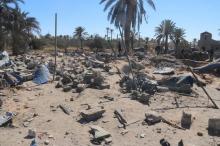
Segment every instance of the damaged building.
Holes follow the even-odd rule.
[[[199,48],[203,51],[207,51],[211,49],[215,49],[214,50],[215,53],[214,53],[216,57],[220,57],[220,41],[215,40],[212,38],[212,34],[208,32],[204,32],[202,33],[201,33],[199,42],[198,43]]]

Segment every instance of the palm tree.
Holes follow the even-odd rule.
[[[27,12],[23,12],[17,7],[12,11],[13,17],[13,23],[11,24],[12,30],[11,32],[12,36],[12,49],[14,54],[22,53],[28,46],[29,48],[29,42],[30,44],[32,37],[33,39],[33,32],[35,32],[39,33],[40,29],[38,21],[33,17],[29,17]],[[20,50],[21,49],[23,50]]]
[[[175,46],[175,51],[177,55],[177,53],[179,48],[177,47],[179,47],[179,43],[184,40],[185,34],[185,30],[181,28],[174,28],[173,34],[171,35],[171,39],[173,42]]]
[[[168,20],[163,20],[159,26],[155,28],[155,30],[156,34],[155,34],[158,41],[158,43],[159,41],[160,43],[163,38],[165,42],[165,54],[168,50],[168,46],[169,48],[168,43],[169,39],[171,39],[173,32],[175,28],[175,23],[171,20],[166,19]]]
[[[76,28],[75,27],[74,37],[78,38],[80,41],[80,48],[83,49],[83,41],[88,34],[89,33],[85,32],[85,28],[84,28],[80,26]]]
[[[108,19],[112,25],[113,23],[117,29],[118,28],[122,27],[122,28],[124,32],[125,47],[127,52],[129,51],[130,47],[130,39],[131,29],[134,28],[132,29],[138,28],[139,31],[141,25],[143,21],[143,17],[146,21],[146,12],[144,6],[144,1],[142,0],[101,0],[100,3],[101,4],[105,3],[105,6],[104,10],[105,12],[108,8],[109,10],[108,15]],[[148,4],[154,9],[155,9],[155,4],[154,6],[153,0],[147,0]]]
[[[110,28],[108,26],[106,29],[107,32],[106,37],[107,41],[109,38],[109,34]]]
[[[115,30],[111,29],[110,29],[111,40],[112,42],[113,31]]]
[[[12,15],[12,9],[13,11],[14,7],[18,7],[18,4],[19,2],[24,3],[24,1],[22,0],[0,0],[0,50],[2,50],[6,44],[6,43],[9,38],[9,34],[11,30],[11,27],[8,26],[12,23],[11,17]]]

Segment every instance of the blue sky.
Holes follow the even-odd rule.
[[[56,11],[58,14],[58,34],[67,34],[72,35],[75,27],[80,26],[84,26],[89,34],[99,34],[104,36],[106,32],[106,27],[112,27],[114,30],[114,26],[110,24],[107,20],[107,12],[103,12],[103,5],[99,5],[100,0],[25,0],[25,4],[21,6],[23,10],[30,12],[30,16],[36,17],[40,23],[41,29],[42,29],[41,33],[44,34],[49,33],[54,34],[54,15]],[[220,37],[218,33],[218,29],[220,28],[220,0],[154,0],[156,7],[156,11],[153,10],[145,3],[148,14],[148,23],[143,23],[141,27],[141,36],[146,37],[154,37],[154,31],[155,27],[159,25],[163,19],[171,19],[175,22],[177,26],[186,29],[186,36],[187,40],[192,41],[193,37],[199,39],[200,33],[204,31],[208,31],[212,33],[214,39],[220,40]],[[118,32],[116,30],[113,35],[116,36]]]

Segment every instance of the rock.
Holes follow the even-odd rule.
[[[78,84],[76,89],[77,93],[82,93],[80,92],[84,91],[87,86],[86,84]]]
[[[208,124],[208,131],[209,135],[214,136],[220,136],[220,119],[209,119]]]
[[[74,101],[74,98],[72,97],[71,96],[70,101]]]
[[[123,130],[121,133],[121,135],[124,135],[128,133],[130,131],[126,130]]]
[[[45,145],[49,145],[50,141],[49,140],[45,140],[44,143]]]
[[[64,75],[62,79],[61,80],[62,84],[65,85],[66,85],[72,82],[71,76],[70,78],[68,75]]]
[[[90,110],[82,111],[80,114],[83,120],[87,121],[85,122],[95,121],[101,118],[102,116],[103,118],[103,113],[105,113],[105,110],[101,109],[92,109]]]
[[[36,135],[36,129],[30,129],[29,128],[27,137],[30,138],[36,138],[37,133]]]
[[[109,137],[104,139],[105,143],[106,144],[110,144],[112,141],[112,137]]]
[[[178,144],[178,146],[184,146],[183,142],[182,138]]]
[[[161,139],[160,142],[161,146],[170,146],[170,143],[164,139]]]
[[[63,85],[61,81],[60,81],[56,84],[55,88],[61,88]]]
[[[53,139],[55,137],[53,135],[49,135],[48,137],[49,139]]]
[[[151,96],[150,95],[146,93],[142,93],[140,97],[139,96],[137,100],[142,103],[145,104],[149,105],[149,101]]]
[[[5,115],[0,115],[0,127],[4,126],[8,126],[12,124],[12,120],[15,115],[15,114],[10,112],[6,112]]]
[[[192,121],[192,115],[190,114],[186,114],[188,113],[183,112],[181,122],[181,126],[186,129],[190,129]]]
[[[67,85],[63,87],[63,91],[66,92],[67,92],[71,91],[72,87],[68,85]]]
[[[161,117],[150,114],[145,114],[146,119],[145,120],[146,123],[150,126],[161,122]]]
[[[102,128],[98,126],[92,125],[94,126],[90,126],[91,130],[90,132],[93,136],[93,140],[99,140],[97,141],[101,140],[105,140],[103,139],[107,138],[111,136],[111,134]]]
[[[141,134],[140,137],[141,138],[145,138],[145,134]]]
[[[202,132],[198,132],[197,135],[199,136],[203,136],[203,133]]]
[[[68,105],[60,104],[59,106],[65,114],[70,115],[71,109],[68,107],[66,106]]]

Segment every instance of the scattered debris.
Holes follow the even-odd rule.
[[[92,143],[97,144],[101,144],[101,142],[105,140],[107,138],[111,137],[111,134],[102,128],[97,126],[93,126],[95,125],[89,127],[91,128],[90,132],[93,136],[93,139],[91,141]]]
[[[50,141],[49,140],[45,140],[44,143],[45,145],[49,145]]]
[[[36,130],[37,129],[29,129],[28,131],[27,138],[34,139],[32,138],[36,138],[37,133]]]
[[[182,138],[178,144],[178,146],[184,146],[183,142]]]
[[[203,133],[202,132],[198,132],[197,135],[199,136],[203,136]]]
[[[170,143],[164,139],[161,139],[160,142],[161,146],[170,146]]]
[[[181,126],[186,129],[190,129],[192,121],[192,115],[187,113],[183,112],[181,122]]]
[[[115,116],[118,120],[123,126],[124,130],[126,128],[126,124],[128,124],[128,123],[124,117],[121,111],[122,110],[115,110],[114,112]]]
[[[66,106],[68,105],[60,104],[59,106],[65,114],[70,115],[71,109],[68,107]]]
[[[169,67],[163,67],[165,68],[160,68],[155,70],[153,73],[156,74],[169,75],[175,74],[174,73],[174,69]]]
[[[140,137],[141,138],[145,138],[145,134],[141,134]]]
[[[33,140],[32,141],[30,145],[31,146],[37,146],[36,140],[35,139]]]
[[[95,121],[101,118],[105,112],[105,110],[101,109],[89,109],[91,110],[86,110],[81,112],[80,114],[82,118],[81,120],[85,120],[86,122]]]
[[[15,114],[10,112],[6,112],[5,115],[1,116],[0,117],[0,127],[6,126],[10,126],[12,124],[12,120],[15,115]]]
[[[209,119],[208,124],[208,131],[209,135],[216,136],[220,136],[220,119]]]
[[[160,116],[156,116],[151,114],[145,114],[145,121],[149,126],[162,122],[167,124],[174,128],[181,129],[181,130],[185,130],[185,128],[183,128],[173,123],[172,123]]]

